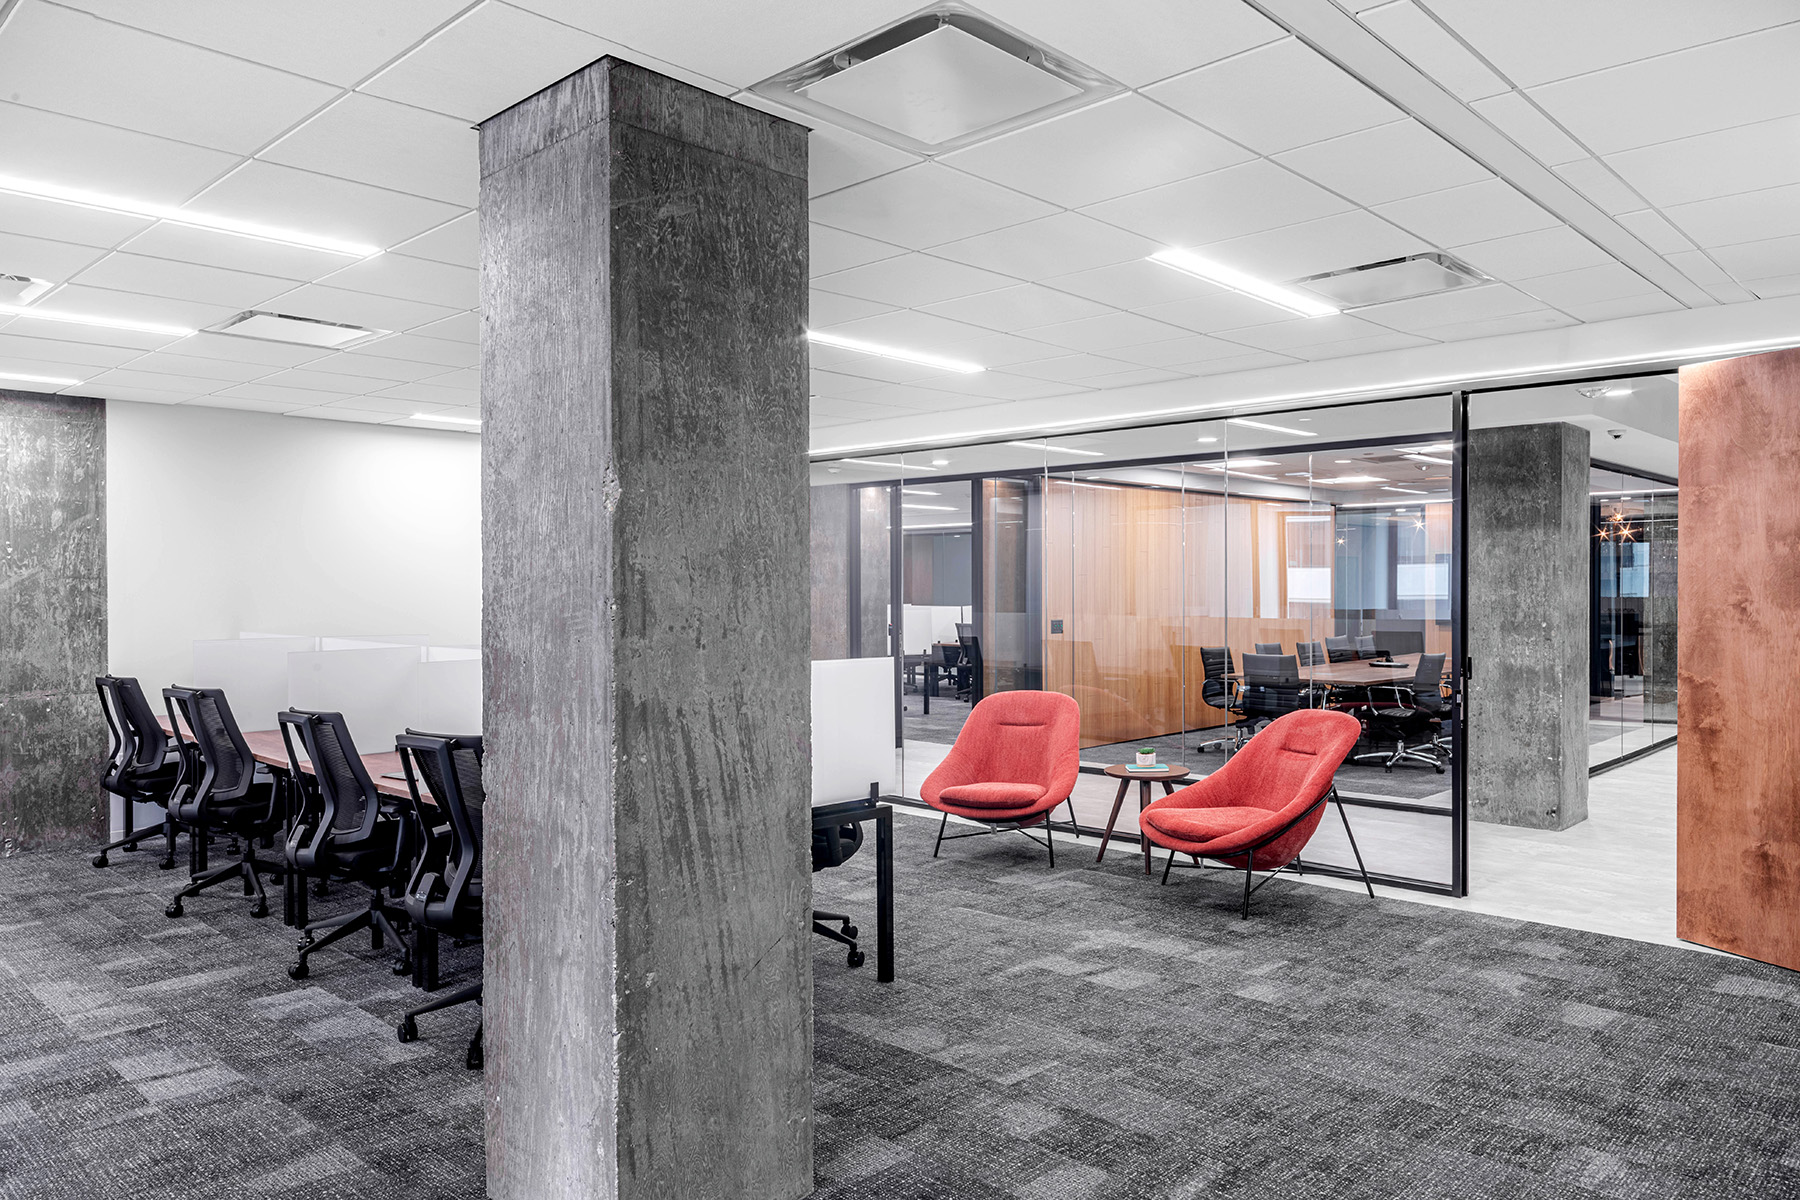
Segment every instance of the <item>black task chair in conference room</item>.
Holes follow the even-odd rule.
[[[481,736],[428,734],[409,729],[396,740],[419,825],[428,834],[403,903],[413,928],[415,983],[431,992],[437,989],[437,941],[447,935],[460,944],[479,943],[482,929],[482,842],[485,795],[482,778],[483,746]],[[471,1001],[482,1003],[482,979],[477,980],[406,1011],[396,1030],[400,1041],[409,1043],[418,1037],[416,1018]],[[479,1021],[466,1053],[466,1065],[472,1070],[483,1066],[482,1025]]]
[[[202,849],[209,832],[226,832],[242,843],[241,859],[223,866],[199,871],[165,908],[166,916],[183,916],[183,900],[227,879],[241,879],[245,895],[256,898],[249,915],[259,918],[266,916],[269,908],[261,874],[283,872],[282,865],[256,857],[257,842],[279,832],[285,820],[283,792],[268,773],[257,765],[221,689],[171,687],[163,690],[166,709],[183,755],[182,777],[170,795],[169,815],[192,831],[190,841]],[[185,726],[194,739],[190,744],[178,732]]]
[[[1379,750],[1355,756],[1353,762],[1381,762],[1389,773],[1397,763],[1412,761],[1431,766],[1441,775],[1445,768],[1435,740],[1443,718],[1449,714],[1449,706],[1440,693],[1445,654],[1422,655],[1412,680],[1391,685],[1371,685],[1368,700],[1345,709],[1364,722],[1364,735],[1372,744],[1393,743],[1393,751]]]
[[[161,869],[173,869],[177,822],[167,814],[168,800],[180,774],[181,753],[158,724],[136,678],[101,675],[94,679],[109,733],[109,755],[101,786],[106,792],[123,800],[123,836],[101,846],[91,862],[96,869],[108,866],[110,850],[136,850],[141,840],[160,834],[165,838],[165,854],[158,864]],[[164,819],[158,824],[134,829],[137,803],[154,803],[164,809]]]
[[[1298,664],[1301,668],[1325,664],[1330,661],[1324,646],[1318,641],[1311,642],[1296,642],[1296,649]]]
[[[1226,646],[1214,647],[1201,647],[1199,651],[1204,675],[1201,690],[1201,699],[1206,705],[1230,711],[1233,704],[1232,688],[1228,677],[1230,673],[1230,651]],[[1235,734],[1231,737],[1210,740],[1202,743],[1196,748],[1199,753],[1216,746],[1230,750],[1236,748],[1238,740]]]
[[[1253,733],[1278,717],[1308,706],[1309,692],[1300,676],[1295,655],[1248,654],[1243,656],[1243,682],[1238,691],[1234,711],[1240,715],[1238,730]]]
[[[1352,661],[1358,657],[1351,636],[1326,637],[1324,645],[1329,661],[1333,663]]]
[[[385,802],[367,773],[341,713],[289,709],[278,717],[300,803],[284,849],[289,867],[302,876],[359,883],[370,891],[367,906],[307,923],[287,974],[296,981],[310,975],[309,955],[361,929],[369,929],[372,949],[382,949],[390,939],[403,950],[394,973],[410,971],[411,963],[402,934],[403,912],[388,899],[388,889],[403,887],[414,841],[408,816],[396,802]]]
[[[1283,652],[1280,643],[1254,643],[1255,653],[1259,655],[1268,655],[1279,656]]]

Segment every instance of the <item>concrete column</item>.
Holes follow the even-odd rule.
[[[849,634],[850,490],[847,485],[831,484],[811,487],[811,656],[815,661],[849,658]]]
[[[106,830],[108,807],[100,782],[108,742],[93,677],[106,671],[108,658],[104,401],[0,390],[0,858],[27,844],[96,835]]]
[[[488,1194],[501,1200],[589,1197],[779,1200],[811,1191],[810,831],[802,816],[809,790],[806,130],[615,59],[600,59],[480,126],[484,420],[483,515],[487,777],[485,984]]]
[[[1473,819],[1535,828],[1564,829],[1587,818],[1588,600],[1589,433],[1579,427],[1557,423],[1472,430],[1469,436],[1468,630],[1472,669],[1468,687],[1468,802]]]

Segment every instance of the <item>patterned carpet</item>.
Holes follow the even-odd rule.
[[[1229,879],[1181,872],[1162,889],[1121,855],[1098,867],[1064,837],[1055,871],[1018,835],[955,842],[931,860],[932,822],[898,818],[899,981],[874,982],[871,855],[816,877],[820,905],[855,912],[869,942],[869,965],[852,972],[834,946],[816,938],[817,1168],[820,1200],[1158,1200],[1162,1198],[1463,1197],[1800,1197],[1800,977],[1754,963],[1280,881],[1258,893],[1250,921],[1237,920]],[[424,1018],[421,1042],[400,1045],[391,1026],[418,994],[359,938],[356,954],[322,951],[304,984],[285,977],[291,931],[249,918],[240,897],[216,889],[173,922],[160,913],[173,879],[140,853],[97,873],[75,852],[37,851],[0,862],[0,1198],[479,1197],[482,1191],[480,1077],[461,1065],[474,1009]]]

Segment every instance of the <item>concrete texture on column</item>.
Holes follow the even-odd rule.
[[[850,490],[847,484],[830,484],[811,487],[811,658],[817,661],[849,658],[849,606]]]
[[[107,595],[105,499],[105,404],[97,400],[0,390],[0,856],[30,844],[92,836],[105,830],[108,809],[99,785],[108,742],[93,678],[107,670]]]
[[[1587,430],[1556,423],[1472,430],[1468,442],[1468,636],[1472,669],[1468,685],[1468,807],[1474,820],[1561,830],[1587,818],[1589,554],[1588,544],[1590,438]]]
[[[489,1195],[507,1200],[549,1197],[783,1198],[811,1191],[811,1056],[808,591],[806,130],[623,62],[604,58],[483,123],[480,129],[484,420],[483,512],[487,783],[485,971]]]
[[[891,491],[886,487],[865,487],[857,491],[860,539],[859,552],[859,610],[856,616],[858,631],[852,652],[859,657],[885,657],[891,653],[889,630],[892,593]]]

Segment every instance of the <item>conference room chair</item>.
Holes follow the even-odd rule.
[[[1296,643],[1296,651],[1299,667],[1306,667],[1325,664],[1330,661],[1323,645],[1317,641]]]
[[[1355,756],[1354,762],[1381,762],[1389,773],[1397,763],[1410,761],[1430,765],[1440,774],[1445,773],[1442,755],[1435,742],[1443,720],[1449,713],[1449,703],[1442,697],[1441,681],[1445,655],[1441,654],[1421,655],[1413,680],[1401,684],[1369,686],[1366,700],[1344,710],[1362,722],[1365,737],[1374,744],[1392,743],[1393,750],[1377,750]]]
[[[1203,670],[1201,698],[1205,704],[1230,712],[1234,701],[1229,675],[1231,667],[1229,647],[1201,647],[1199,651]],[[1239,741],[1234,732],[1233,736],[1203,742],[1196,748],[1199,753],[1216,746],[1234,749]]]
[[[1296,656],[1261,654],[1243,655],[1243,679],[1237,693],[1233,711],[1239,716],[1238,729],[1240,735],[1253,735],[1260,729],[1279,717],[1309,706],[1313,697],[1310,690],[1300,676]]]
[[[1324,644],[1329,661],[1333,663],[1353,661],[1358,657],[1352,638],[1348,636],[1326,637]]]
[[[288,975],[297,981],[310,975],[309,956],[359,930],[369,929],[371,949],[381,950],[390,940],[403,951],[394,968],[396,975],[412,969],[400,927],[405,913],[388,899],[388,891],[405,885],[415,843],[410,821],[397,803],[384,799],[370,778],[341,713],[289,709],[278,717],[299,805],[286,841],[285,853],[288,866],[298,876],[360,884],[368,890],[367,905],[305,924]]]
[[[948,755],[924,781],[919,794],[928,805],[944,813],[934,851],[936,858],[944,840],[1016,830],[1036,843],[1028,828],[1042,824],[1050,865],[1054,868],[1054,844],[1048,817],[1055,808],[1070,800],[1080,767],[1080,708],[1074,699],[1061,693],[1038,691],[1008,691],[985,697],[973,708]],[[974,832],[945,836],[950,814],[987,826]]]
[[[846,823],[813,830],[812,853],[812,869],[814,873],[840,866],[854,856],[862,845],[863,837],[860,822]],[[860,967],[866,959],[858,944],[858,930],[849,915],[813,909],[812,918],[812,932],[848,947],[846,957],[847,965],[852,968]],[[839,927],[834,929],[827,923],[836,923]]]
[[[437,988],[437,942],[444,935],[461,944],[479,944],[482,928],[482,848],[485,795],[482,776],[483,744],[480,736],[430,734],[409,729],[395,740],[420,826],[441,837],[440,854],[424,854],[407,887],[403,906],[413,929],[415,982],[431,991]],[[406,1011],[396,1030],[400,1041],[409,1043],[418,1037],[417,1017],[472,1001],[482,1002],[482,980],[475,981]],[[464,1060],[471,1070],[483,1066],[482,1025],[479,1021]]]
[[[183,901],[212,886],[235,878],[241,880],[245,896],[255,898],[249,915],[260,919],[268,914],[267,898],[261,877],[265,873],[282,873],[282,864],[257,858],[257,844],[280,833],[286,818],[283,793],[265,768],[258,767],[221,689],[172,687],[163,689],[165,705],[183,760],[181,776],[171,793],[167,808],[173,819],[190,829],[190,840],[199,850],[214,832],[231,835],[233,848],[241,845],[238,860],[219,867],[199,870],[164,910],[170,918],[183,916]],[[202,862],[200,849],[193,861]],[[185,727],[191,743],[181,732]]]
[[[1337,802],[1333,776],[1361,734],[1355,718],[1327,708],[1291,712],[1273,721],[1220,769],[1190,785],[1152,802],[1139,817],[1144,837],[1170,853],[1161,881],[1166,885],[1178,854],[1192,857],[1194,866],[1204,868],[1207,859],[1221,868],[1245,872],[1241,916],[1248,918],[1250,897],[1285,867],[1301,868],[1300,855],[1318,827],[1326,802]],[[1341,803],[1338,810],[1370,898],[1375,895]],[[1261,883],[1251,884],[1258,869],[1268,873]]]
[[[158,724],[136,678],[101,675],[94,680],[109,733],[109,754],[101,785],[104,791],[123,800],[123,836],[100,847],[91,862],[95,868],[106,868],[111,850],[136,850],[143,839],[161,834],[165,840],[165,854],[158,864],[161,869],[173,869],[177,833],[176,821],[167,813],[168,800],[180,774],[181,754]],[[162,823],[135,829],[135,804],[152,803],[165,810]]]
[[[1283,652],[1280,643],[1255,643],[1254,648],[1256,654],[1261,655],[1279,655]]]
[[[1377,647],[1377,640],[1375,634],[1359,636],[1354,641],[1357,657],[1365,659],[1377,657],[1381,654]]]

